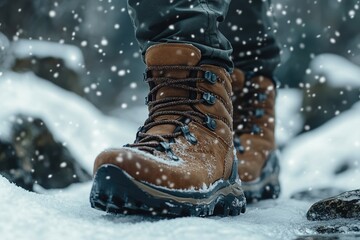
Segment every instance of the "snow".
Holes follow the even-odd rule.
[[[135,148],[131,148],[125,147],[127,148],[123,148],[128,150],[128,154],[134,153],[140,155],[141,155],[146,158],[153,160],[151,161],[156,161],[160,163],[166,164],[167,165],[178,166],[184,163],[184,160],[180,158],[179,159],[178,161],[167,161],[160,157],[158,157],[154,155],[147,152],[142,151]]]
[[[297,114],[300,104],[299,91],[289,89],[280,91],[277,104],[278,126],[280,126],[279,139],[287,144],[283,152],[281,181],[283,185],[283,193],[280,199],[264,201],[248,207],[246,214],[236,217],[226,217],[161,219],[157,217],[111,215],[90,208],[89,197],[91,183],[75,184],[63,190],[52,190],[37,194],[18,188],[0,176],[0,235],[2,240],[19,239],[128,239],[194,239],[198,238],[215,239],[294,239],[297,235],[314,234],[314,224],[307,221],[305,215],[311,203],[288,199],[290,194],[298,190],[323,186],[331,186],[351,189],[359,187],[360,129],[356,127],[360,121],[360,103],[317,129],[297,137],[295,135],[302,123]],[[0,100],[1,104],[0,119],[0,138],[6,138],[9,134],[6,129],[16,120],[14,116],[18,113],[41,117],[59,140],[66,144],[74,155],[90,173],[94,159],[99,152],[107,148],[118,147],[133,140],[138,124],[135,120],[128,120],[122,115],[119,119],[105,116],[83,98],[60,88],[29,73],[21,74],[5,71],[0,78]],[[333,173],[345,160],[352,164],[349,170],[335,177]]]

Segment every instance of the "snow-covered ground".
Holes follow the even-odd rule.
[[[250,207],[245,215],[236,217],[220,218],[216,217],[208,218],[186,218],[170,219],[148,218],[140,216],[115,216],[91,209],[88,202],[88,195],[90,188],[90,184],[79,184],[70,188],[63,192],[53,192],[47,195],[42,195],[31,193],[10,184],[4,179],[0,179],[1,201],[0,235],[2,240],[19,239],[97,239],[196,239],[200,237],[207,239],[291,239],[298,233],[296,229],[306,223],[304,213],[309,206],[305,203],[287,200],[269,201]]]
[[[118,239],[194,239],[202,237],[208,239],[293,239],[296,235],[312,234],[311,225],[306,219],[305,214],[311,203],[291,200],[287,197],[296,190],[310,187],[335,186],[346,188],[359,188],[360,176],[359,172],[360,150],[360,130],[358,126],[360,119],[360,103],[320,128],[293,139],[301,124],[297,113],[299,105],[296,91],[286,90],[278,95],[283,107],[278,107],[279,129],[283,141],[289,143],[283,152],[282,171],[283,194],[280,199],[266,201],[249,206],[246,214],[237,217],[219,218],[188,218],[164,219],[136,216],[110,215],[90,208],[88,199],[91,183],[75,184],[64,190],[54,190],[39,194],[28,192],[11,184],[4,178],[0,176],[0,239]],[[138,124],[135,120],[126,120],[125,116],[117,119],[104,116],[95,108],[85,100],[31,74],[17,74],[9,72],[0,72],[0,138],[8,137],[8,126],[17,120],[13,116],[18,113],[25,113],[33,117],[41,117],[58,139],[68,146],[70,150],[86,169],[91,170],[94,158],[103,148],[120,146],[132,141]],[[340,163],[349,162],[351,169],[335,177],[333,173]],[[290,132],[285,132],[291,127]]]

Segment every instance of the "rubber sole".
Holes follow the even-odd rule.
[[[279,158],[279,153],[276,151],[271,154],[266,162],[266,164],[263,169],[262,173],[259,179],[255,181],[249,182],[242,182],[242,186],[248,203],[254,203],[262,200],[271,199],[275,199],[279,197],[281,189],[279,178],[280,171]]]
[[[223,181],[218,186],[212,187],[212,190],[207,192],[202,191],[195,192],[177,191],[168,189],[164,189],[137,181],[115,165],[105,165],[100,167],[95,175],[93,185],[90,196],[90,203],[93,208],[111,213],[120,214],[128,214],[159,215],[168,217],[191,216],[197,216],[202,217],[214,215],[221,216],[235,216],[245,212],[246,204],[246,199],[239,182],[237,181],[233,183]]]

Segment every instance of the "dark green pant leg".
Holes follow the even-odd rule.
[[[227,38],[231,43],[233,50],[232,58],[235,66],[245,71],[254,71],[271,77],[276,67],[280,61],[280,50],[273,33],[274,27],[272,17],[267,16],[266,12],[269,10],[270,0],[232,0],[225,22],[220,25],[220,30]]]
[[[159,43],[168,42],[191,43],[202,51],[202,63],[221,66],[229,70],[233,67],[230,57],[232,49],[229,42],[220,32],[218,28],[219,22],[223,21],[227,12],[231,0],[128,0],[129,12],[135,26],[135,34],[143,54],[149,46]]]

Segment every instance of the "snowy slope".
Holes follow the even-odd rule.
[[[299,190],[308,189],[312,189],[318,187],[336,187],[347,190],[356,189],[360,188],[360,130],[359,126],[360,120],[360,101],[349,110],[336,117],[319,128],[302,135],[291,141],[284,150],[282,156],[282,181],[284,189],[283,194],[287,196]],[[343,166],[347,166],[348,170],[335,176],[335,172]]]

